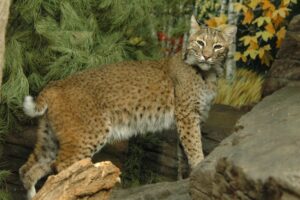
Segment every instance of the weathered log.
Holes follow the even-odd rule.
[[[192,198],[196,200],[227,200],[231,199],[252,200],[300,200],[300,161],[299,157],[300,153],[299,143],[300,139],[300,87],[286,87],[265,98],[248,113],[241,117],[237,125],[237,131],[227,138],[201,163],[197,167],[192,173],[190,179],[190,190]]]
[[[112,189],[116,183],[120,181],[119,174],[120,176],[120,170],[116,167],[109,161],[93,164],[90,159],[84,159],[73,164],[73,165],[57,174],[58,175],[49,176],[46,182],[39,192],[34,196],[33,200],[77,200],[81,199],[90,200],[107,200],[109,197]]]

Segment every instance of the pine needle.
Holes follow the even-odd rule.
[[[114,1],[108,0],[98,1],[94,0],[78,1],[73,1],[69,0],[63,1],[55,0],[51,1],[43,0],[26,0],[22,1],[15,1],[11,8],[11,15],[7,32],[6,50],[4,74],[3,84],[1,89],[0,118],[0,132],[8,132],[10,129],[26,119],[22,111],[22,102],[25,95],[31,94],[36,95],[49,81],[61,79],[79,71],[89,68],[98,67],[108,64],[124,60],[157,58],[159,55],[159,47],[157,44],[156,39],[151,33],[155,19],[152,19],[154,10],[157,4],[155,1],[141,0],[136,0]],[[148,45],[142,46],[136,46],[129,43],[131,37],[140,37]]]

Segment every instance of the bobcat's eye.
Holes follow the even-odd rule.
[[[205,42],[202,40],[197,40],[197,43],[202,47],[206,46],[205,45]]]
[[[213,46],[215,50],[218,50],[224,47],[220,44],[216,44]]]

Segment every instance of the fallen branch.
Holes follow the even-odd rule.
[[[101,200],[107,200],[109,197],[111,191],[115,184],[120,181],[119,174],[120,176],[120,170],[109,161],[102,162],[93,164],[90,159],[85,159],[77,162],[68,168],[62,171],[58,175],[49,176],[46,182],[39,192],[36,195],[32,200],[76,200],[81,199],[90,200],[94,199]]]

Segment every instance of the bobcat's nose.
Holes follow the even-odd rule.
[[[210,59],[211,57],[211,55],[205,55],[204,53],[203,58],[204,56],[204,60],[206,60],[206,61]]]

